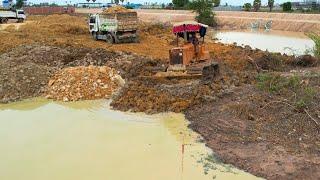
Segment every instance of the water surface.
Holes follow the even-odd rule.
[[[214,38],[219,39],[216,41],[228,44],[233,44],[234,42],[242,46],[248,45],[253,48],[257,48],[263,50],[267,50],[271,52],[276,52],[285,53],[291,55],[300,55],[304,54],[309,51],[314,47],[314,42],[310,39],[304,34],[300,32],[296,32],[278,31],[270,30],[272,31],[215,31],[212,36]]]
[[[4,105],[0,105],[0,180],[136,180],[204,180],[216,178],[221,179],[257,179],[256,177],[227,165],[221,164],[211,156],[212,152],[203,144],[199,142],[199,136],[187,128],[188,124],[183,115],[171,113],[149,116],[151,115],[118,112],[110,109],[107,101],[87,101],[72,103],[60,103],[39,99]]]

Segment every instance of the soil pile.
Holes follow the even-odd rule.
[[[45,97],[57,100],[67,101],[88,100],[108,98],[124,84],[123,79],[119,76],[115,70],[106,66],[96,67],[98,66],[93,66],[85,67],[81,66],[77,67],[66,68],[58,72],[49,80],[47,92],[46,91],[47,96]]]
[[[121,76],[127,79],[133,78],[142,75],[147,75],[151,73],[151,71],[149,67],[158,66],[161,62],[149,58],[126,53],[107,51],[103,49],[78,48],[70,47],[60,48],[62,47],[35,45],[24,45],[18,47],[7,53],[0,55],[0,102],[4,103],[37,96],[43,94],[45,89],[48,84],[49,80],[56,72],[68,67],[87,66],[107,66],[117,70]],[[93,75],[87,78],[95,78],[99,75],[91,74]],[[64,83],[69,83],[64,81],[60,83],[62,87]],[[83,70],[83,74],[87,71]],[[81,71],[75,71],[80,73]]]
[[[118,13],[133,12],[131,11],[130,10],[125,8],[126,7],[120,6],[113,6],[115,7],[111,7],[106,9],[101,13],[104,14],[114,13]]]

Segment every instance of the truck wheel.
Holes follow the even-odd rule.
[[[97,37],[97,33],[95,32],[92,33],[92,37],[94,40],[98,40]]]
[[[114,43],[114,40],[111,34],[108,34],[107,33],[106,38],[107,43],[112,44]]]
[[[23,23],[24,19],[20,18],[16,21],[19,23]]]

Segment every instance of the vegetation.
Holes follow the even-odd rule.
[[[288,12],[288,11],[292,11],[292,3],[291,2],[287,2],[282,4],[283,11]]]
[[[24,3],[24,1],[22,0],[17,0],[16,3],[16,5],[15,5],[17,9],[21,9],[23,7]]]
[[[179,8],[178,9],[187,7],[188,3],[189,5],[189,0],[173,0],[172,2],[175,8]]]
[[[299,77],[295,75],[290,77],[284,77],[278,74],[268,73],[262,73],[257,76],[257,85],[259,89],[266,91],[273,94],[278,95],[285,97],[289,97],[285,100],[288,105],[292,105],[296,110],[302,110],[308,107],[312,102],[317,94],[317,92],[315,88],[310,85],[306,84],[302,84],[303,80]]]
[[[221,0],[213,0],[214,6],[215,7],[216,7],[220,6]]]
[[[314,49],[313,47],[313,52],[314,56],[318,58],[319,60],[320,58],[320,35],[319,35],[315,33],[310,33],[308,34],[307,34],[310,39],[314,41],[315,45]]]
[[[195,11],[198,15],[196,16],[196,20],[201,23],[211,26],[216,26],[216,22],[214,18],[214,14],[212,10],[213,5],[213,1],[211,0],[194,0],[196,1],[192,1],[189,6],[190,8],[191,9]]]
[[[268,6],[270,10],[270,12],[271,12],[274,6],[274,0],[268,0]]]
[[[245,10],[246,11],[250,11],[252,7],[251,3],[245,3],[243,7]]]
[[[259,11],[259,10],[261,6],[261,0],[254,0],[253,5],[254,9],[256,12]]]

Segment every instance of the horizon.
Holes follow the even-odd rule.
[[[66,4],[70,4],[85,3],[88,1],[84,0],[68,0],[64,1],[58,0],[49,0],[45,1],[41,0],[27,0],[27,2],[34,3],[34,4],[47,3],[55,3],[61,5]],[[225,5],[226,3],[229,5],[237,6],[241,6],[245,3],[253,3],[253,0],[221,0],[220,6],[221,5]],[[147,2],[154,3],[169,3],[173,1],[171,0],[163,0],[159,1],[155,0],[125,0],[124,3],[128,2],[133,3],[139,3],[143,4]],[[279,4],[290,1],[291,2],[302,2],[305,0],[275,0],[275,4]],[[112,1],[110,0],[97,0],[96,3],[109,3]],[[262,5],[266,5],[268,0],[262,0]]]

